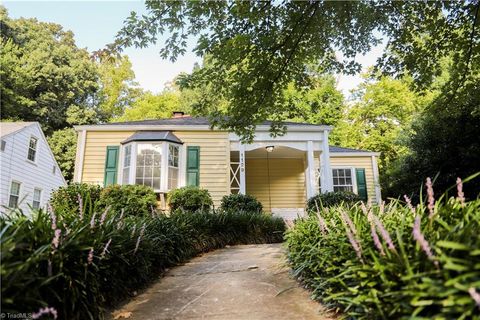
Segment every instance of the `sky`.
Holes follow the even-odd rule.
[[[91,52],[102,48],[113,41],[116,34],[121,28],[124,20],[128,17],[131,11],[135,11],[140,14],[146,12],[142,1],[137,1],[10,1],[1,1],[7,9],[11,18],[36,18],[41,21],[58,23],[63,26],[65,30],[70,30],[74,33],[77,46],[84,48]],[[144,49],[128,48],[123,53],[128,55],[132,63],[132,67],[137,80],[142,88],[156,93],[162,91],[167,83],[171,81],[177,75],[182,72],[190,72],[196,62],[201,62],[201,59],[190,51],[194,44],[194,39],[189,40],[189,49],[186,54],[180,57],[173,63],[168,60],[164,60],[159,56],[159,52],[162,40],[157,44]],[[338,79],[338,88],[342,90],[344,94],[348,96],[351,89],[355,88],[361,81],[360,75],[350,76],[340,75]],[[384,48],[380,45],[371,50],[367,55],[358,57],[358,61],[362,64],[365,69],[374,64]]]

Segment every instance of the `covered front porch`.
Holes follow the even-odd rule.
[[[333,190],[332,183],[329,157],[328,138],[328,132],[324,131],[315,138],[303,132],[294,132],[278,138],[273,138],[268,135],[258,135],[252,144],[242,144],[235,136],[231,137],[230,168],[230,193],[236,193],[249,194],[255,196],[262,204],[265,211],[286,217],[303,213],[306,200],[321,191],[329,191]]]

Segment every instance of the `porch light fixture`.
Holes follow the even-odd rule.
[[[274,146],[266,146],[266,148],[265,148],[268,153],[269,153],[273,152],[274,148]]]

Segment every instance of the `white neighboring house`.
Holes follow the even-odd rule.
[[[0,136],[1,140],[0,151],[0,212],[3,213],[7,210],[6,207],[19,207],[25,212],[30,212],[30,207],[37,208],[43,208],[47,203],[53,190],[66,185],[65,180],[44,135],[38,122],[2,122],[0,125]]]

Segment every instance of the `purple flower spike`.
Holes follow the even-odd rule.
[[[411,199],[406,195],[404,195],[404,198],[406,202],[408,207],[414,215],[416,212],[416,211],[411,202]]]
[[[111,237],[106,244],[101,254],[101,258],[103,259],[104,258],[110,244],[112,240]]]
[[[463,183],[461,179],[462,178],[457,177],[456,183],[457,187],[457,199],[462,205],[463,207],[465,204],[465,199],[463,189]]]
[[[431,251],[431,249],[428,242],[425,238],[423,234],[421,232],[421,219],[418,215],[415,219],[413,230],[412,234],[414,238],[420,246],[421,248],[426,254],[429,259],[433,261],[436,266],[438,266],[438,261],[436,261],[434,256]]]
[[[60,229],[56,229],[54,234],[54,238],[52,240],[52,244],[54,248],[54,250],[58,249],[60,239],[61,231]]]
[[[362,252],[361,246],[359,242],[355,237],[356,231],[352,221],[350,219],[348,215],[348,214],[343,211],[341,213],[341,218],[344,224],[347,236],[353,248],[354,249],[359,260],[363,263]]]
[[[468,291],[470,295],[475,302],[478,308],[480,309],[480,294],[475,290],[476,289],[472,287],[468,289]]]
[[[90,227],[92,230],[95,226],[95,221],[96,213],[95,211],[91,219],[90,223]]]
[[[83,208],[83,200],[80,194],[77,194],[79,206],[79,212],[80,220],[83,220],[84,213],[83,210],[84,206]]]
[[[104,222],[106,218],[106,216],[110,208],[110,206],[108,206],[103,213],[100,220],[100,226],[103,226]]]
[[[50,307],[40,308],[37,312],[31,314],[31,318],[34,319],[38,319],[44,315],[51,314],[55,320],[56,318],[57,320],[58,314],[56,309],[52,307]]]
[[[432,219],[435,214],[435,201],[433,188],[431,179],[429,177],[426,179],[427,195],[428,203],[429,215],[429,219]]]
[[[136,246],[134,251],[134,255],[136,253],[139,247],[140,242],[144,234],[145,230],[145,225],[144,223],[141,229],[140,233],[137,239]]]
[[[93,262],[94,255],[93,254],[94,252],[93,247],[92,247],[89,252],[88,256],[87,261],[88,264],[92,264]]]
[[[385,254],[383,247],[380,241],[377,233],[376,232],[375,224],[371,223],[371,234],[375,245],[382,256],[386,255]]]
[[[380,233],[384,241],[386,242],[389,249],[390,250],[395,252],[397,250],[396,249],[391,238],[389,233],[386,229],[383,224],[378,218],[379,217],[374,216],[374,222]]]

